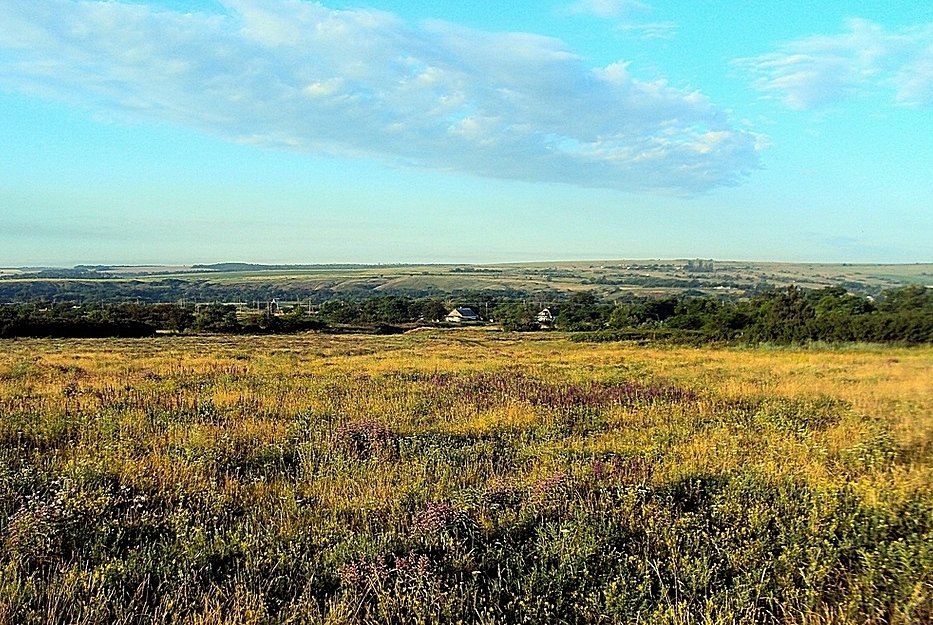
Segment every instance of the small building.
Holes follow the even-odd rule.
[[[555,308],[547,307],[542,310],[536,315],[535,320],[541,327],[549,327],[553,324],[557,317],[558,312]]]
[[[449,323],[456,323],[475,322],[480,320],[480,316],[469,307],[457,307],[448,313],[445,317],[445,321]]]

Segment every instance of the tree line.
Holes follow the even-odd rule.
[[[118,304],[103,303],[87,304],[53,303],[0,304],[0,338],[30,337],[77,338],[112,337],[136,338],[155,335],[160,332],[177,333],[273,334],[318,330],[340,331],[353,324],[369,332],[390,332],[398,330],[391,324],[406,324],[443,319],[448,309],[441,300],[429,298],[380,297],[366,300],[328,300],[312,311],[303,306],[296,306],[284,311],[273,312],[270,306],[260,312],[243,310],[234,305],[217,303],[195,305],[134,303]]]
[[[576,333],[579,340],[660,339],[687,342],[801,343],[811,341],[846,342],[933,343],[933,290],[918,285],[889,290],[877,299],[855,295],[838,286],[811,291],[795,287],[766,290],[746,299],[726,299],[703,295],[605,301],[586,291],[555,301],[556,319],[546,327]],[[39,303],[0,305],[0,337],[150,337],[158,332],[256,334],[346,330],[353,326],[369,332],[393,332],[415,324],[441,321],[452,303],[436,298],[412,298],[401,296],[384,296],[365,299],[329,299],[315,307],[296,306],[286,311],[244,311],[226,304],[91,304]],[[538,330],[543,326],[536,318],[542,307],[499,295],[458,301],[510,331]]]
[[[639,336],[698,342],[725,341],[787,344],[814,341],[841,342],[877,342],[916,344],[933,342],[933,290],[920,286],[908,286],[887,291],[877,299],[854,295],[839,287],[810,290],[793,287],[766,290],[746,299],[721,299],[709,296],[648,299],[618,303],[602,303],[587,293],[576,294],[561,308],[555,323],[555,328],[592,334],[582,338],[592,340],[635,337]],[[517,327],[527,326],[530,311],[525,311],[524,316],[512,317]]]

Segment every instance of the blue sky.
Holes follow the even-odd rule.
[[[914,1],[785,2],[585,0],[490,2],[242,0],[147,1],[0,0],[0,266],[94,263],[279,262],[471,262],[627,258],[705,258],[840,262],[933,262],[933,4]]]

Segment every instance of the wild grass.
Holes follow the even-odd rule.
[[[477,330],[396,336],[174,337],[141,340],[9,341],[0,346],[0,623],[800,623],[926,623],[933,616],[933,348],[889,348],[709,349],[573,343],[558,336],[515,335]]]

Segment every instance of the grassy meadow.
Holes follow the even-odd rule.
[[[21,340],[0,342],[0,623],[793,623],[927,623],[933,621],[933,348],[838,347],[723,349],[574,343],[559,335],[514,334],[476,330],[418,332],[395,336],[166,337],[135,340]]]

